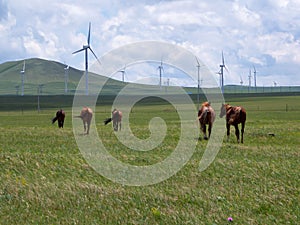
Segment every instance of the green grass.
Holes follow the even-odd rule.
[[[190,160],[178,173],[167,180],[154,185],[138,187],[125,186],[108,180],[93,170],[84,159],[77,146],[73,134],[71,120],[71,108],[66,108],[67,115],[64,129],[58,129],[56,125],[52,125],[50,120],[54,115],[56,109],[51,109],[53,102],[48,102],[49,108],[45,105],[40,113],[32,109],[22,110],[1,110],[0,116],[0,224],[228,224],[227,217],[233,217],[233,224],[300,224],[300,218],[299,149],[300,143],[300,96],[286,97],[238,98],[225,99],[233,105],[242,105],[248,110],[244,144],[236,144],[233,129],[229,142],[225,142],[212,164],[203,172],[199,172],[198,167],[207,142],[203,140],[199,140],[194,154]],[[161,104],[137,105],[133,110],[131,124],[134,134],[141,138],[149,138],[148,121],[154,116],[160,116],[165,119],[168,127],[166,140],[156,149],[149,152],[131,151],[117,141],[110,126],[103,126],[102,121],[109,116],[110,106],[97,106],[96,124],[99,134],[110,153],[124,162],[136,165],[149,165],[160,161],[168,156],[172,151],[180,134],[178,127],[178,117],[171,105]],[[198,137],[190,137],[193,142]],[[274,132],[275,137],[267,135]],[[289,107],[286,112],[286,103]]]

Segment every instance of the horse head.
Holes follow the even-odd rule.
[[[222,104],[221,106],[220,113],[219,117],[222,118],[225,114],[226,116],[226,109],[228,104]]]

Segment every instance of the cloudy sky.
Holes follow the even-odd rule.
[[[224,53],[225,63],[228,69],[225,73],[225,84],[239,84],[242,78],[244,85],[248,84],[249,69],[255,67],[257,71],[257,85],[271,86],[275,80],[280,85],[300,85],[300,0],[240,0],[182,0],[174,1],[142,0],[123,1],[119,0],[88,0],[84,1],[74,0],[30,0],[26,1],[12,0],[0,0],[0,63],[34,57],[64,62],[78,69],[84,69],[84,53],[72,55],[73,52],[81,48],[86,43],[89,21],[92,25],[91,36],[91,46],[99,58],[111,50],[134,42],[151,40],[162,41],[178,45],[194,53],[212,72],[217,80],[222,50]],[[126,75],[130,78],[130,70]],[[133,68],[131,73],[138,70]],[[164,72],[171,73],[172,69]],[[88,58],[93,59],[91,53]]]

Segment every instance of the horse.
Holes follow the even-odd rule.
[[[63,128],[64,124],[65,116],[65,112],[61,109],[56,112],[56,116],[52,119],[52,124],[54,124],[57,120],[58,122],[58,126],[59,128]]]
[[[74,116],[80,118],[81,118],[83,122],[84,130],[85,133],[86,131],[86,134],[89,134],[90,124],[93,116],[93,112],[91,108],[87,107],[83,107],[79,116]]]
[[[107,125],[109,122],[113,121],[113,125],[114,131],[122,130],[121,129],[122,113],[120,110],[115,109],[112,111],[112,115],[111,117],[104,120],[104,124]]]
[[[220,118],[222,118],[226,113],[226,120],[227,136],[227,140],[229,139],[230,133],[230,125],[234,126],[235,128],[235,132],[237,139],[238,144],[240,141],[240,134],[238,124],[242,123],[241,124],[241,143],[243,143],[244,131],[246,119],[246,111],[243,107],[239,106],[232,106],[228,104],[222,104],[220,111]]]
[[[212,128],[215,118],[215,112],[213,108],[211,107],[209,102],[203,102],[198,112],[198,119],[200,124],[200,128],[204,135],[204,139],[206,140],[210,137]],[[208,136],[207,138],[206,131],[206,125],[208,125]]]

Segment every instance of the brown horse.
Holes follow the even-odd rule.
[[[64,124],[65,116],[65,112],[61,109],[56,112],[56,116],[52,119],[52,124],[54,124],[57,120],[58,122],[58,126],[59,128],[63,128]]]
[[[222,118],[226,113],[226,120],[227,136],[227,140],[229,139],[230,133],[230,125],[233,125],[235,128],[235,132],[237,139],[238,144],[240,140],[240,134],[238,126],[241,122],[241,143],[243,143],[244,130],[245,126],[246,118],[246,111],[243,107],[239,106],[231,106],[228,104],[222,104],[220,112],[220,117]]]
[[[121,129],[122,113],[120,110],[114,109],[112,112],[112,117],[110,118],[108,118],[104,120],[104,124],[106,125],[110,122],[113,121],[113,125],[114,131],[122,130]]]
[[[81,111],[80,116],[75,116],[82,119],[84,128],[84,132],[86,132],[86,134],[89,134],[90,124],[93,116],[93,112],[91,108],[87,107],[83,107],[83,109]]]
[[[198,112],[198,119],[200,124],[200,128],[204,135],[204,139],[206,140],[210,137],[212,128],[215,118],[215,112],[213,108],[211,106],[209,102],[205,102],[203,103],[202,103],[201,107]],[[208,136],[207,138],[206,131],[206,125],[208,125]]]

